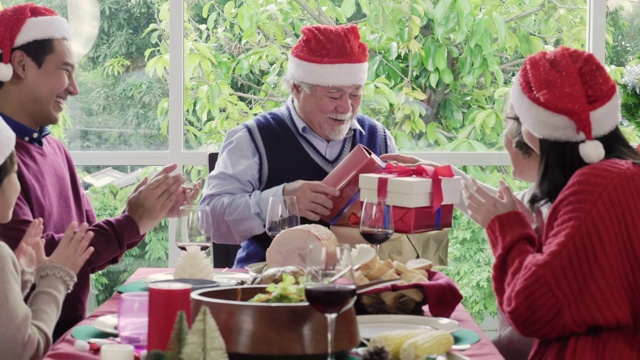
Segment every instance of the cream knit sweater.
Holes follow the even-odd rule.
[[[32,276],[21,271],[19,264],[13,252],[5,243],[0,241],[0,355],[1,359],[24,360],[32,360],[41,359],[51,345],[51,334],[59,316],[63,300],[68,290],[68,286],[61,276],[51,275],[36,275],[36,281],[37,285],[28,302],[24,301],[23,294],[32,286]]]

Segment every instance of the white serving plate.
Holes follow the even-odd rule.
[[[117,323],[118,325],[118,314],[107,314],[109,315],[104,315],[97,318],[93,320],[92,325],[97,329],[106,333],[118,336]]]
[[[220,286],[236,286],[238,281],[243,281],[247,282],[251,279],[251,275],[246,273],[237,272],[231,271],[215,271],[213,275],[212,279],[220,284]],[[143,279],[148,282],[163,281],[175,279],[174,278],[173,272],[163,272],[161,273],[153,274]]]
[[[380,333],[398,330],[433,329],[446,331],[451,333],[461,328],[459,322],[446,318],[411,315],[400,315],[383,314],[379,315],[361,315],[357,316],[358,325],[361,338],[369,339]]]

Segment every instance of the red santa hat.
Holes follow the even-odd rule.
[[[593,139],[607,134],[616,128],[620,119],[620,102],[616,84],[599,61],[593,54],[577,49],[562,46],[553,51],[538,53],[527,58],[511,89],[511,100],[523,126],[539,138],[550,140],[580,142],[579,152],[585,162],[594,163],[604,159],[605,153],[602,143]]]
[[[292,50],[289,56],[288,75],[291,80],[322,86],[338,86],[363,85],[367,79],[368,63],[368,50],[367,45],[360,41],[361,37],[357,25],[353,24],[346,26],[332,26],[322,25],[304,26],[301,30],[302,36]]]
[[[13,73],[13,69],[10,62],[12,49],[36,40],[57,39],[70,39],[70,30],[67,21],[61,17],[54,11],[48,8],[30,3],[29,3],[6,8],[0,12],[0,52],[2,55],[2,61],[0,64],[0,81],[5,82],[10,80]]]
[[[14,149],[16,140],[16,136],[12,129],[8,126],[2,117],[0,117],[0,164],[4,163]]]

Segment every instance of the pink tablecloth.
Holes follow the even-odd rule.
[[[460,304],[456,308],[451,316],[452,319],[459,321],[462,327],[472,330],[479,334],[481,338],[480,342],[473,345],[468,350],[461,352],[456,352],[471,359],[478,360],[484,359],[489,360],[499,360],[503,358],[487,337],[481,330],[468,313],[464,307]],[[55,343],[44,358],[46,360],[99,360],[99,355],[91,353],[77,351],[74,347],[75,341],[71,335],[71,331],[69,331]],[[90,324],[95,318],[109,314],[117,313],[120,295],[116,293],[112,297],[99,307],[86,319],[82,321],[79,325],[85,325]],[[169,269],[163,268],[141,268],[136,271],[127,282],[139,280],[153,274],[169,271]]]

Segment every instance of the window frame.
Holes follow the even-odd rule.
[[[169,56],[170,62],[169,71],[171,75],[169,79],[169,128],[168,151],[70,151],[76,166],[100,165],[105,166],[122,165],[161,166],[172,163],[178,164],[178,171],[182,171],[185,166],[207,166],[207,159],[208,153],[203,151],[188,151],[184,150],[183,128],[184,124],[183,94],[184,84],[183,66],[184,32],[183,26],[184,10],[182,1],[171,1],[170,5]],[[491,166],[510,165],[509,158],[506,152],[451,152],[430,151],[409,153],[415,156],[437,162],[460,166],[465,165]],[[587,50],[593,53],[604,64],[605,52],[606,14],[606,0],[587,0],[587,25],[586,38]],[[179,249],[174,246],[169,246],[169,266],[173,266],[180,255]],[[173,243],[175,235],[176,223],[175,219],[171,219],[169,223],[169,242]]]

